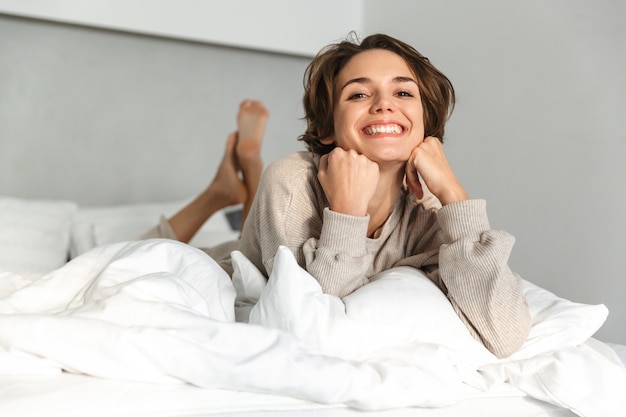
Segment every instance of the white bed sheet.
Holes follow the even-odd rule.
[[[318,404],[286,397],[228,390],[198,388],[187,384],[157,384],[120,381],[75,374],[64,373],[47,377],[0,377],[0,415],[8,417],[166,417],[271,416],[298,417],[324,416],[333,417],[363,416],[378,417],[527,417],[575,417],[574,413],[566,409],[519,394],[468,399],[457,405],[439,408],[406,408],[377,411],[362,411],[340,406]]]
[[[206,281],[206,272],[212,265],[201,252],[179,243],[155,241],[115,245],[98,250],[28,286],[28,280],[18,280],[3,288],[5,298],[0,297],[0,371],[0,415],[27,417],[122,416],[149,417],[274,415],[383,416],[571,416],[579,414],[557,405],[569,395],[545,403],[524,394],[520,386],[538,398],[560,391],[551,389],[537,393],[533,375],[544,372],[546,362],[551,369],[550,377],[562,377],[562,371],[588,376],[558,362],[568,355],[535,357],[542,343],[531,343],[517,353],[534,355],[507,366],[489,362],[483,370],[490,382],[488,391],[467,391],[460,402],[450,406],[441,406],[449,395],[432,388],[432,398],[422,393],[431,390],[425,383],[449,382],[438,367],[430,367],[411,355],[414,349],[391,351],[405,356],[370,357],[366,363],[318,355],[283,330],[309,337],[302,330],[319,328],[324,338],[334,330],[352,330],[332,315],[320,321],[324,309],[332,311],[338,301],[320,293],[314,280],[306,276],[288,256],[277,260],[274,269],[289,273],[288,279],[272,278],[250,316],[270,324],[279,317],[302,318],[301,311],[285,302],[317,304],[323,309],[303,322],[275,323],[278,330],[233,322],[235,292],[228,277]],[[332,402],[338,398],[366,409],[396,404],[423,405],[423,399],[436,402],[439,408],[402,407],[385,411],[358,411]],[[340,337],[321,339],[319,335],[306,342],[319,343],[322,350],[358,353]],[[598,380],[571,385],[568,380],[558,379],[556,385],[591,390],[610,391],[612,384]],[[193,361],[180,354],[173,366],[169,348],[198,348]],[[497,383],[499,376],[521,378],[518,388]],[[409,374],[396,366],[398,360],[413,360]],[[615,381],[623,387],[623,367],[618,366]],[[212,303],[205,303],[199,293],[213,293]],[[564,347],[564,352],[578,352],[577,346]],[[623,363],[626,349],[617,345]],[[100,339],[98,329],[108,331],[107,337]],[[201,363],[214,374],[197,370]],[[585,312],[603,311],[582,306]],[[288,291],[293,297],[285,297],[280,291]],[[203,337],[207,329],[216,333]],[[585,361],[576,364],[589,369]],[[211,389],[215,385],[232,389]],[[623,410],[611,410],[617,417]],[[444,357],[436,355],[428,358],[438,360]],[[70,368],[74,373],[58,372]],[[412,365],[420,366],[417,375]],[[474,375],[463,370],[459,375]],[[98,378],[80,373],[109,377]],[[592,368],[603,363],[593,361]],[[204,388],[179,382],[191,382]],[[560,302],[553,296],[551,304]]]
[[[348,417],[352,416],[375,417],[576,417],[573,412],[555,405],[537,400],[525,395],[508,391],[499,396],[471,398],[456,405],[440,408],[406,408],[377,411],[362,411],[339,405],[318,404],[288,397],[218,389],[205,389],[186,384],[158,384],[121,381],[68,373],[46,376],[0,377],[0,415],[8,417],[267,417]],[[609,344],[618,354],[626,365],[626,345]]]
[[[569,410],[522,395],[509,392],[500,396],[471,398],[453,406],[438,408],[407,408],[378,411],[361,411],[338,405],[324,405],[287,397],[228,390],[198,388],[188,384],[156,384],[121,381],[68,373],[44,377],[39,376],[23,377],[0,377],[0,415],[10,417],[120,417],[124,416],[143,417],[222,416],[256,416],[275,415],[288,417],[305,416],[372,416],[389,417],[396,416],[449,417],[455,416],[472,417],[527,417],[532,416],[571,417],[576,415]]]

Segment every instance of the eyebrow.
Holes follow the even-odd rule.
[[[348,81],[341,87],[340,91],[341,91],[347,87],[348,85],[356,83],[362,84],[366,84],[371,82],[371,79],[370,79],[366,77],[357,77],[359,78],[355,78]],[[416,80],[410,77],[404,76],[395,76],[392,81],[396,83],[412,82],[418,85]]]

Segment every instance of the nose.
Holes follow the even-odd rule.
[[[394,111],[393,101],[389,97],[385,95],[380,94],[375,97],[374,103],[373,101],[371,108],[371,113],[376,114],[374,113],[379,113],[390,112]]]

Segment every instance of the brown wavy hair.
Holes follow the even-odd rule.
[[[377,34],[369,35],[360,42],[355,34],[351,33],[345,40],[327,46],[319,52],[305,70],[303,82],[304,86],[303,106],[307,125],[306,131],[297,139],[306,143],[308,150],[320,154],[326,154],[334,148],[335,144],[324,145],[320,140],[332,136],[334,129],[333,117],[335,101],[335,89],[337,76],[350,59],[361,52],[373,49],[383,49],[393,52],[402,57],[416,77],[420,93],[424,114],[425,137],[434,136],[443,142],[445,124],[454,109],[455,101],[455,94],[453,86],[447,77],[430,63],[429,59],[407,44],[386,34]]]

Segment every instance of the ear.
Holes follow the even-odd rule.
[[[333,136],[328,137],[323,139],[320,139],[320,143],[321,143],[324,145],[330,145],[334,143],[335,141]]]

